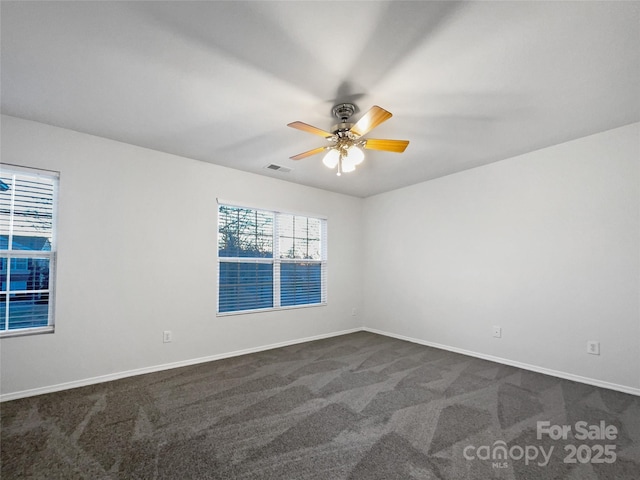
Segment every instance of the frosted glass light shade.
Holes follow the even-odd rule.
[[[351,146],[347,151],[347,155],[342,158],[341,171],[346,173],[354,171],[356,166],[364,161],[364,154],[361,149],[355,146]],[[323,158],[323,162],[327,167],[332,169],[336,167],[340,161],[340,150],[332,148],[328,152]]]
[[[332,149],[330,149],[328,153],[324,156],[323,161],[323,162],[327,167],[332,169],[336,167],[338,165],[339,159],[339,154],[338,150]]]
[[[361,149],[355,146],[353,146],[348,149],[347,161],[355,166],[359,165],[364,159],[364,154]]]
[[[347,173],[354,171],[356,168],[356,166],[352,163],[347,162],[345,157],[344,159],[343,157],[342,166],[342,172]]]

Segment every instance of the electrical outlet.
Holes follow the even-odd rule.
[[[166,343],[170,343],[172,340],[172,332],[170,331],[164,331],[163,334],[163,342]]]
[[[354,306],[354,308],[352,308],[352,312],[351,314],[352,316],[356,316],[357,314],[357,310]]]
[[[493,326],[493,337],[497,338],[501,338],[501,327],[499,326]]]
[[[599,355],[600,353],[600,345],[598,341],[588,341],[587,344],[587,353],[594,355]]]

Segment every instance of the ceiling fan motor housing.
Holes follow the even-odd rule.
[[[334,116],[342,122],[340,123],[345,123],[356,111],[356,105],[349,103],[343,103],[337,105],[333,107],[332,111]]]

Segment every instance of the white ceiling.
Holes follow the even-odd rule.
[[[187,157],[338,192],[364,197],[503,159],[640,120],[640,2],[301,2],[1,2],[1,112]],[[354,100],[361,114],[375,104],[395,114],[368,136],[412,141],[404,154],[367,151],[365,163],[354,172],[340,177],[322,165],[321,154],[296,162],[287,157],[325,144],[323,138],[286,127],[296,119],[327,130],[333,125],[332,105]],[[264,169],[270,162],[294,169],[289,174]]]

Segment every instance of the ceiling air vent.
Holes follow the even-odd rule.
[[[283,173],[287,173],[291,171],[291,168],[290,168],[275,164],[270,164],[265,167],[267,169],[268,169],[281,172]]]

